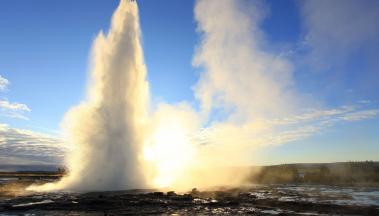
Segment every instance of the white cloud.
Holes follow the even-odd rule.
[[[10,102],[7,100],[0,100],[0,115],[3,116],[11,118],[15,118],[19,119],[28,120],[28,118],[25,114],[29,112],[31,112],[31,110],[26,104],[18,103],[14,103]]]
[[[17,102],[13,103],[10,102],[6,100],[0,100],[0,108],[6,110],[14,111],[25,112],[30,112],[31,110],[26,104],[18,103]]]
[[[8,86],[10,82],[5,78],[0,75],[0,91],[2,91],[6,89],[7,89]]]

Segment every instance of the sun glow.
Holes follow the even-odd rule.
[[[194,158],[195,154],[195,149],[191,141],[191,131],[187,126],[183,118],[179,115],[164,115],[164,118],[158,117],[156,124],[158,125],[154,130],[144,149],[144,157],[146,161],[153,165],[153,182],[154,186],[160,188],[172,186],[177,179],[181,176]]]

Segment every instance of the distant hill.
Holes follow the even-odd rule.
[[[347,164],[352,163],[363,163],[368,162],[373,164],[374,166],[379,167],[379,161],[350,161],[348,162],[341,162],[323,163],[300,163],[286,164],[289,165],[294,165],[298,167],[299,168],[303,167],[306,168],[313,168],[322,166],[326,166],[329,168],[339,168],[343,167]],[[276,166],[278,165],[273,165]]]
[[[311,163],[289,164],[285,164],[269,166],[262,166],[259,173],[251,177],[250,181],[261,183],[310,183],[333,184],[360,184],[377,185],[379,182],[379,162],[375,161],[352,161],[348,162],[324,163]]]
[[[48,165],[45,164],[41,165],[37,164],[29,165],[9,164],[5,164],[5,165],[0,164],[0,172],[7,172],[26,171],[57,171],[57,170],[59,166],[57,165],[52,165],[54,164]]]

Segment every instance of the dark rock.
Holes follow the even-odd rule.
[[[176,196],[177,194],[173,191],[169,191],[168,193],[167,191],[167,196]]]
[[[159,196],[164,196],[164,193],[162,192],[153,192],[153,195],[156,196],[161,197]]]

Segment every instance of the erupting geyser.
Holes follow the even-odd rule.
[[[121,0],[119,5],[113,16],[109,32],[105,36],[101,31],[93,43],[92,64],[90,75],[91,79],[89,84],[88,97],[78,106],[73,108],[67,113],[63,123],[63,127],[67,133],[67,140],[74,145],[73,151],[67,158],[67,165],[70,171],[68,176],[64,177],[59,183],[30,188],[40,190],[114,190],[144,187],[146,183],[143,173],[142,151],[144,134],[143,130],[146,122],[147,108],[149,95],[148,90],[148,84],[146,80],[146,71],[140,39],[140,30],[137,3],[127,0]]]
[[[194,108],[190,103],[183,101],[177,104],[160,103],[148,114],[149,91],[142,51],[137,3],[129,0],[121,0],[119,6],[113,16],[111,26],[107,35],[100,33],[94,42],[91,75],[87,99],[68,112],[63,122],[67,142],[74,145],[73,151],[67,156],[68,175],[58,183],[30,187],[34,190],[77,190],[82,191],[105,190],[116,190],[153,187],[174,189],[184,191],[193,187],[202,188],[217,186],[242,185],[251,173],[250,169],[236,171],[224,167],[240,166],[251,163],[253,148],[261,145],[282,143],[291,138],[287,133],[278,138],[273,120],[294,115],[302,98],[293,87],[292,65],[286,58],[267,51],[264,46],[264,35],[259,26],[265,16],[257,2],[229,0],[197,0],[195,4],[195,16],[201,36],[201,40],[194,57],[194,65],[200,67],[204,70],[194,88],[195,97],[199,103],[199,109]]]

